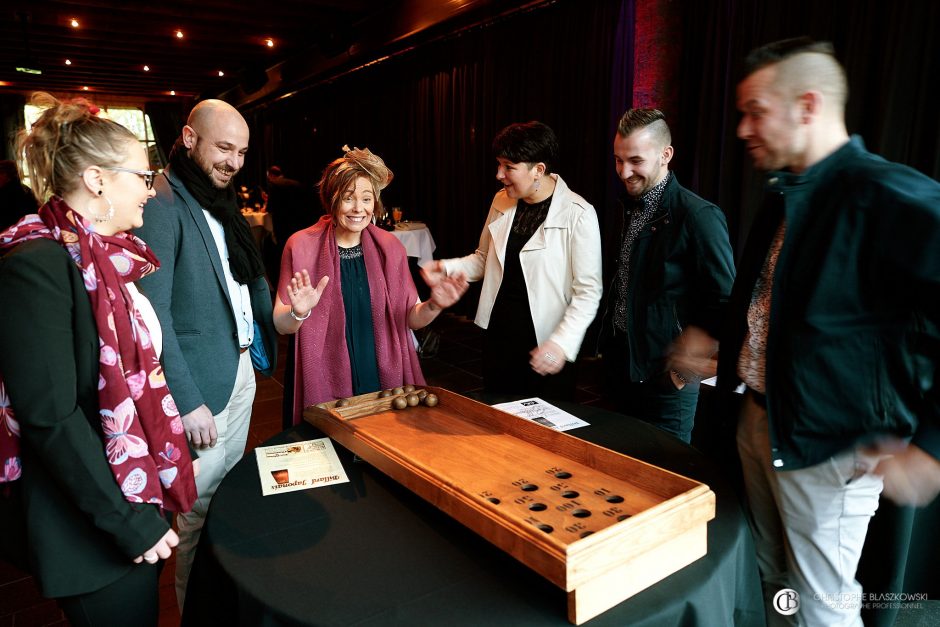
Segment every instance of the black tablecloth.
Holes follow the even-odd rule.
[[[255,456],[251,453],[228,474],[213,498],[190,578],[183,625],[557,625],[566,625],[566,593],[376,470],[339,446],[335,447],[351,482],[322,488],[262,497]],[[592,424],[568,433],[707,483],[717,495],[717,517],[708,524],[708,555],[585,624],[592,625],[762,625],[764,621],[759,579],[748,529],[736,496],[714,465],[696,450],[644,423],[612,412],[576,405],[559,405]],[[324,437],[317,429],[303,423],[274,437],[267,445]]]

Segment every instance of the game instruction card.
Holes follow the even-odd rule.
[[[557,431],[565,431],[580,427],[590,424],[573,415],[537,397],[516,401],[491,405],[495,408],[553,429]]]
[[[340,483],[348,482],[348,478],[329,437],[314,440],[262,447],[255,449],[263,495],[289,492]]]

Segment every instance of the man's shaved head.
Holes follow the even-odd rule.
[[[192,110],[182,132],[182,141],[189,155],[206,174],[215,187],[224,188],[230,184],[234,176],[242,167],[249,140],[249,128],[243,117],[235,107],[221,100],[211,99],[199,102]]]

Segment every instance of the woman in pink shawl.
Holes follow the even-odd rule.
[[[320,199],[327,214],[318,223],[289,237],[284,249],[273,324],[281,334],[296,334],[293,421],[299,423],[303,407],[325,401],[413,383],[425,384],[410,331],[428,325],[442,310],[456,302],[469,286],[460,274],[432,286],[430,300],[420,302],[411,276],[404,247],[394,236],[372,225],[373,212],[380,203],[380,193],[394,177],[381,158],[367,150],[344,148],[345,155],[328,164],[319,183]],[[310,277],[321,277],[315,286]]]

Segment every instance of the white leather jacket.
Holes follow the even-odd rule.
[[[537,340],[540,345],[550,339],[562,348],[568,361],[575,361],[586,331],[596,315],[602,293],[602,265],[600,233],[595,209],[580,196],[570,190],[558,174],[550,174],[556,185],[546,219],[520,251],[520,263],[524,277]],[[470,281],[483,280],[475,324],[487,329],[494,303],[502,280],[506,249],[517,202],[501,190],[495,196],[489,211],[477,250],[467,257],[442,260],[447,275],[462,271]]]

